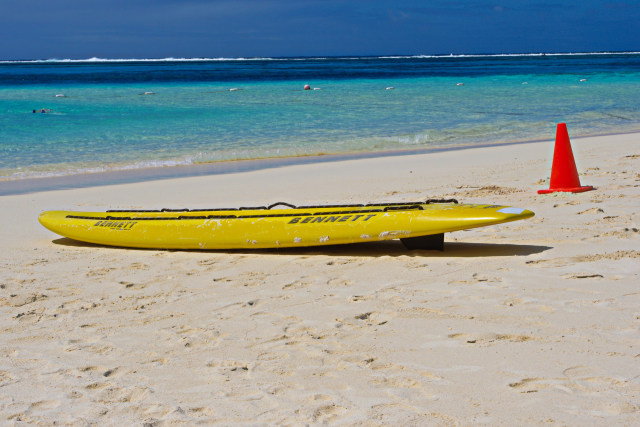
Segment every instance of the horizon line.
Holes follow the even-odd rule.
[[[59,58],[37,59],[0,59],[0,64],[25,63],[89,63],[112,62],[189,62],[264,61],[311,60],[320,60],[341,59],[345,60],[374,59],[427,59],[432,58],[436,59],[457,58],[492,57],[515,57],[570,56],[593,55],[639,55],[640,51],[595,51],[593,52],[537,52],[505,53],[434,54],[392,54],[370,55],[339,55],[309,56],[268,56],[262,57],[258,56],[252,57],[175,57],[153,58],[103,58],[99,57],[83,58]]]

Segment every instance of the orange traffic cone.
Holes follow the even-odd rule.
[[[572,151],[566,124],[560,122],[557,126],[557,130],[549,189],[538,190],[538,194],[545,194],[555,192],[583,192],[593,190],[594,186],[581,186]]]

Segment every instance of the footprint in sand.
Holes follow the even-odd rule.
[[[524,300],[520,298],[511,298],[509,299],[505,300],[503,304],[506,306],[510,306],[510,307],[518,305],[523,303]]]
[[[302,281],[294,281],[294,282],[287,284],[282,287],[283,290],[289,290],[305,288],[309,287],[310,285],[309,283]]]
[[[286,343],[289,345],[295,344],[306,343],[316,340],[323,340],[329,336],[325,331],[310,327],[301,325],[294,325],[292,326],[288,326],[284,328],[285,335],[289,341]]]
[[[119,283],[125,287],[127,289],[135,290],[147,288],[147,285],[125,281],[120,281]]]
[[[129,268],[133,269],[142,270],[146,270],[150,268],[150,266],[146,264],[137,262],[139,263],[134,263],[130,264]]]
[[[223,373],[248,373],[251,367],[250,363],[245,361],[229,360],[224,360],[220,361],[210,361],[205,365],[210,368],[215,368],[218,372]]]
[[[222,334],[219,330],[212,328],[203,328],[191,327],[187,325],[183,325],[179,327],[175,326],[160,330],[163,336],[167,336],[172,341],[177,341],[185,347],[190,348],[210,347],[216,345],[222,336]]]
[[[151,392],[149,388],[137,386],[121,387],[114,387],[112,386],[100,392],[98,398],[98,402],[107,403],[135,403],[144,400]]]
[[[28,267],[37,265],[42,264],[46,264],[50,261],[46,259],[37,259],[33,261],[26,264],[24,265]]]
[[[264,361],[276,361],[288,359],[291,357],[288,353],[272,352],[265,352],[258,354],[257,359],[257,360]]]
[[[12,318],[17,319],[22,322],[30,323],[37,323],[41,320],[44,315],[45,309],[38,310],[32,310],[25,312],[21,312]]]
[[[474,197],[480,197],[500,195],[507,195],[521,192],[525,192],[525,190],[516,188],[508,187],[501,187],[493,185],[488,186],[477,187],[471,186],[459,186],[455,188],[460,189],[469,189],[462,191],[453,193],[455,196]]]
[[[554,258],[550,259],[546,259],[534,260],[526,261],[525,264],[528,265],[541,266],[539,267],[549,268],[568,265],[568,261],[564,258]]]
[[[47,295],[38,293],[32,293],[34,294],[23,295],[11,294],[9,298],[0,298],[0,306],[22,307],[39,301],[45,300],[49,297]]]
[[[215,417],[216,415],[216,411],[211,408],[207,407],[196,407],[194,408],[189,408],[188,411],[196,416],[210,418],[208,419]]]
[[[585,366],[576,366],[564,369],[562,377],[550,378],[531,377],[512,382],[508,384],[509,387],[522,393],[534,393],[544,389],[553,388],[561,390],[569,393],[588,396],[614,391],[620,395],[625,395],[627,388],[629,392],[633,386],[629,381],[622,379],[618,379],[602,376],[598,370]],[[624,413],[629,406],[624,404],[618,406],[619,413]]]
[[[338,258],[330,262],[329,260],[326,264],[326,265],[330,266],[335,265],[344,265],[349,264],[355,262],[355,260],[349,259]]]
[[[634,238],[640,236],[640,229],[634,227],[632,228],[625,227],[625,228],[604,233],[600,235],[594,237],[612,237],[620,239],[627,239]]]
[[[472,276],[473,279],[478,282],[485,282],[498,283],[502,282],[502,278],[500,277],[492,277],[481,275],[475,272]]]
[[[39,280],[34,278],[32,279],[25,279],[11,278],[6,282],[14,285],[23,286],[32,284],[38,281]],[[0,284],[0,289],[7,289],[7,285],[5,284]],[[57,289],[59,288],[55,288],[53,289]]]
[[[374,419],[382,425],[410,426],[419,425],[437,425],[448,426],[467,425],[458,419],[451,416],[436,412],[427,412],[421,408],[403,403],[388,403],[378,404],[371,406],[370,419]]]
[[[99,268],[99,269],[87,271],[86,275],[88,277],[103,276],[107,274],[111,271],[115,269],[113,268]]]
[[[575,201],[571,200],[573,201],[568,201],[563,203],[555,204],[551,207],[556,208],[561,206],[565,206],[567,205],[571,206],[576,205],[581,203],[579,201]]]
[[[500,277],[493,277],[482,275],[478,273],[473,273],[471,280],[457,280],[448,282],[448,284],[453,285],[464,285],[481,283],[494,284],[500,283],[504,280]]]
[[[30,409],[47,410],[55,409],[61,405],[61,402],[58,400],[41,400],[43,401],[38,401],[33,403],[30,405]]]
[[[333,404],[325,405],[320,407],[315,410],[312,417],[313,421],[319,423],[324,424],[336,422],[339,417],[344,414],[348,412],[347,408],[339,405]]]
[[[406,308],[402,308],[397,311],[397,316],[401,318],[457,318],[460,316],[437,309],[426,307],[408,307]]]
[[[375,378],[369,381],[369,384],[377,387],[386,389],[391,394],[403,399],[409,399],[416,398],[415,393],[417,390],[421,395],[420,400],[427,399],[437,399],[436,395],[428,391],[423,383],[423,378],[415,378],[405,375],[396,375],[389,377]]]
[[[327,285],[334,287],[344,287],[353,285],[355,283],[351,280],[342,278],[333,278],[327,281]]]
[[[543,378],[533,377],[535,378],[525,378],[515,382],[509,383],[509,387],[520,391],[520,393],[533,393],[537,392],[541,389],[547,388],[551,386],[550,384],[545,384]]]
[[[64,348],[64,352],[88,351],[95,354],[103,354],[110,353],[113,349],[113,347],[107,345],[103,345],[96,343],[92,343],[87,340],[83,339],[77,340],[70,340],[68,346]]]
[[[604,210],[600,208],[595,207],[577,213],[578,215],[589,214],[595,214],[604,213]]]
[[[169,363],[170,363],[171,359],[167,358],[157,358],[144,362],[141,363],[144,364],[153,364],[154,366],[158,366],[165,365]]]
[[[598,254],[586,255],[582,256],[572,257],[571,260],[575,262],[589,262],[598,261],[603,259],[610,260],[620,260],[626,258],[640,258],[640,251],[632,250],[627,250],[623,251],[618,251],[610,253]]]
[[[457,333],[448,335],[448,338],[455,339],[462,341],[467,344],[474,344],[486,346],[493,345],[499,342],[506,341],[517,343],[535,340],[537,338],[528,335],[508,334],[497,334],[493,333],[487,334],[477,334]]]
[[[8,371],[4,370],[0,370],[0,388],[7,385],[15,383],[18,379]]]
[[[387,314],[383,313],[371,312],[366,312],[354,316],[354,320],[358,321],[357,327],[361,327],[360,322],[364,322],[368,326],[381,326],[387,324],[392,317]]]
[[[591,167],[589,168],[588,168],[581,173],[581,175],[586,176],[592,175],[596,175],[598,176],[603,174],[598,172],[601,170],[597,167]]]
[[[574,274],[564,275],[563,278],[568,279],[586,279],[603,278],[603,275],[599,274],[581,273],[583,274],[578,273],[580,274]]]

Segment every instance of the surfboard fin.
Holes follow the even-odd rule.
[[[400,239],[406,248],[410,250],[420,249],[427,250],[435,250],[444,251],[444,233],[439,233],[441,234],[436,234],[416,237],[404,238]]]

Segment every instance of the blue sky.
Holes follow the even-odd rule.
[[[590,51],[640,51],[640,0],[524,1],[526,0],[423,0],[165,0],[34,0],[26,1],[0,0],[0,59],[72,58],[250,57],[406,54],[565,52]]]

